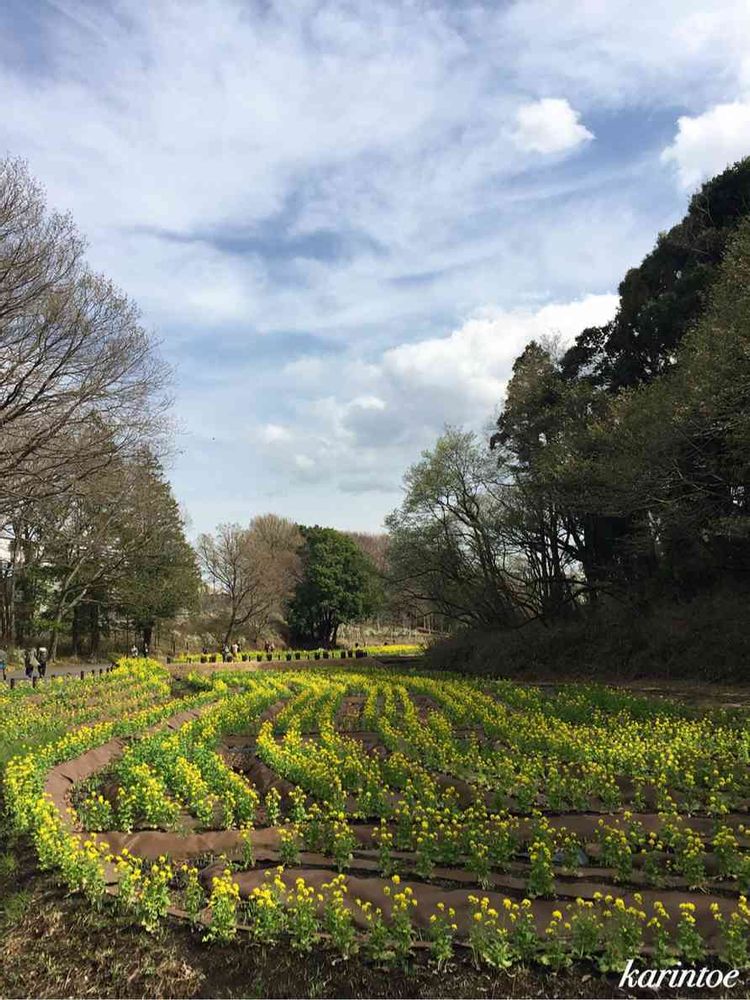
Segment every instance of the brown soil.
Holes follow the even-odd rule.
[[[394,852],[406,874],[399,888],[411,887],[418,904],[413,917],[417,926],[424,929],[439,900],[455,908],[459,939],[467,940],[471,917],[468,894],[487,895],[494,907],[502,914],[504,897],[522,898],[527,888],[526,863],[516,858],[506,873],[493,873],[487,893],[478,889],[474,875],[460,868],[435,867],[428,882],[413,875],[413,857],[406,852]],[[126,848],[134,854],[150,860],[165,854],[175,859],[238,856],[241,848],[239,830],[216,830],[184,835],[162,831],[110,832],[99,836],[117,854]],[[715,902],[724,914],[733,910],[736,900],[736,889],[727,882],[705,893],[688,890],[683,881],[673,879],[668,887],[659,890],[643,887],[640,891],[645,907],[660,899],[677,923],[680,902],[694,902],[697,925],[711,949],[717,945],[716,923],[709,908]],[[577,898],[592,899],[598,893],[622,896],[628,905],[636,903],[632,887],[615,885],[610,869],[588,866],[575,874],[557,874],[555,900],[534,900],[531,910],[540,929],[548,922],[554,909]],[[387,917],[391,905],[384,890],[390,880],[380,877],[371,835],[372,824],[352,824],[358,845],[347,879],[349,890],[348,899],[358,926],[363,926],[362,914],[352,901],[358,899],[382,908]],[[72,786],[107,766],[121,754],[126,741],[114,739],[50,770],[44,788],[64,818]],[[254,739],[248,734],[233,734],[225,740],[222,752],[231,765],[243,773],[264,795],[271,787],[279,789],[284,805],[293,786],[270,769],[254,754]],[[244,899],[264,880],[264,869],[279,862],[277,829],[254,829],[252,836],[257,868],[235,874]],[[304,851],[297,867],[288,868],[283,878],[291,880],[300,876],[317,889],[336,874],[330,858]],[[594,861],[598,850],[590,843],[600,815],[592,812],[549,816],[550,824],[578,833]],[[461,805],[468,805],[476,796],[472,784],[449,775],[436,775],[441,785],[457,788]],[[370,752],[386,753],[377,734],[354,730],[350,735],[360,740]],[[174,730],[200,714],[205,708],[181,713],[158,725]],[[689,824],[709,841],[714,822],[707,817],[690,817]],[[654,812],[633,815],[647,831],[658,831],[662,822]],[[345,717],[361,714],[363,699],[353,696],[341,706]],[[204,866],[200,876],[207,888],[219,863]],[[110,892],[116,893],[117,872],[109,865],[106,874]],[[733,827],[747,821],[747,814],[737,813],[723,819]],[[263,715],[272,719],[286,703],[280,701]],[[214,996],[222,995],[223,984],[210,977]],[[522,837],[528,832],[529,821],[522,819],[519,831]],[[431,699],[426,699],[419,710],[429,712]],[[242,954],[247,945],[240,945],[234,955]],[[532,982],[535,974],[519,973]],[[176,907],[171,912],[177,917],[183,913]],[[534,995],[557,995],[543,990]],[[265,989],[267,995],[284,995]],[[636,871],[631,884],[640,880]],[[559,995],[590,995],[584,992]],[[368,995],[381,995],[375,988]]]

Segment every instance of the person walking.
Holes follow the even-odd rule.
[[[130,651],[130,656],[135,659],[138,655],[138,648],[136,644],[132,644]]]
[[[28,679],[32,679],[34,670],[38,665],[38,663],[34,648],[26,648],[24,651],[24,668],[25,674]]]
[[[38,667],[38,671],[40,678],[44,678],[46,675],[48,660],[48,651],[46,647],[40,646],[37,651]]]
[[[2,678],[4,682],[7,678],[7,653],[4,649],[0,649],[0,670],[2,673]]]

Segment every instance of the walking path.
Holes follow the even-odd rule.
[[[105,673],[112,669],[112,663],[97,663],[92,664],[48,666],[45,678],[37,678],[37,671],[34,672],[34,678],[38,684],[54,677],[80,677],[82,673],[86,675],[91,674]],[[31,683],[25,674],[23,668],[7,669],[5,683],[10,684],[12,679],[14,686],[20,683]]]

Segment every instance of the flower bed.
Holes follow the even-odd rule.
[[[259,662],[301,660],[318,660],[327,659],[334,660],[356,658],[366,656],[409,657],[423,655],[425,648],[422,644],[394,644],[336,649],[279,649],[271,653],[258,649],[244,650],[233,656],[233,662]],[[218,663],[222,663],[222,654],[218,652],[196,654],[184,652],[168,658],[168,662],[176,665]]]
[[[257,673],[229,669],[190,677],[195,695],[77,730],[9,763],[5,776],[6,797],[16,826],[33,834],[42,865],[59,868],[67,885],[98,900],[115,885],[121,903],[151,930],[169,912],[185,915],[211,940],[228,940],[240,932],[267,943],[284,937],[303,952],[319,941],[345,956],[358,949],[377,961],[402,960],[415,948],[427,948],[440,967],[457,947],[469,948],[477,963],[500,967],[533,960],[555,969],[583,959],[605,970],[622,969],[630,958],[646,952],[659,967],[716,953],[731,966],[748,966],[750,858],[747,824],[750,800],[745,719],[731,713],[702,714],[682,706],[595,687],[572,686],[554,695],[501,682],[480,682],[357,668],[325,667]],[[77,786],[74,810],[44,794],[50,769],[88,753],[85,782]],[[200,715],[149,730],[185,707],[201,707]],[[90,756],[103,743],[108,752]]]

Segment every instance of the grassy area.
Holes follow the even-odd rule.
[[[596,608],[582,608],[568,618],[550,622],[532,621],[522,627],[508,630],[465,630],[451,639],[434,644],[426,650],[429,668],[488,676],[502,676],[526,680],[598,680],[603,682],[654,679],[678,682],[690,678],[705,682],[750,683],[750,620],[747,589],[738,588],[707,593],[686,602],[664,601],[644,605],[604,601]]]

